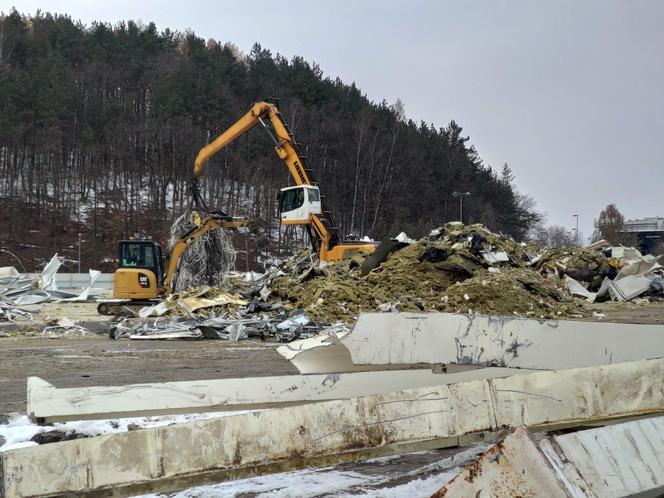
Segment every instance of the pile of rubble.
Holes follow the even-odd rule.
[[[78,294],[62,291],[56,286],[56,274],[62,263],[56,253],[45,266],[40,274],[33,276],[20,273],[13,266],[5,267],[0,267],[0,321],[24,321],[33,319],[32,312],[22,308],[31,305],[59,301],[84,301],[88,299],[94,283],[101,273],[96,270],[89,270],[89,285]]]
[[[331,322],[335,320],[354,320],[362,311],[438,311],[467,312],[552,317],[570,316],[578,313],[578,306],[565,292],[562,283],[545,278],[531,268],[533,257],[529,256],[524,246],[507,237],[492,232],[481,225],[464,225],[460,223],[450,223],[433,231],[426,237],[390,254],[384,262],[365,276],[359,270],[357,260],[303,268],[295,265],[271,282],[271,288],[275,294],[301,308],[313,318]]]
[[[605,244],[598,249],[578,248],[563,250],[552,250],[543,254],[536,263],[537,270],[551,278],[563,278],[566,287],[572,295],[583,298],[588,302],[615,301],[631,301],[639,297],[647,297],[651,299],[664,299],[664,267],[660,263],[661,256],[642,255],[637,249],[620,246],[612,247]]]
[[[257,296],[252,299],[247,299],[239,294],[216,288],[203,287],[170,295],[160,303],[142,308],[138,313],[139,321],[132,317],[128,317],[113,325],[109,334],[111,338],[116,339],[127,337],[131,339],[218,339],[236,341],[252,337],[281,342],[286,342],[315,335],[325,328],[323,324],[310,324],[309,318],[300,310],[279,302],[269,303]],[[232,275],[236,287],[247,287],[246,276]],[[260,276],[255,282],[265,280],[266,276]]]
[[[434,311],[556,319],[590,317],[593,311],[588,303],[603,300],[628,300],[640,295],[662,293],[662,267],[654,256],[643,256],[633,248],[572,248],[544,250],[540,253],[506,236],[492,232],[482,225],[465,225],[455,222],[433,230],[428,236],[416,241],[402,235],[396,248],[376,267],[367,272],[363,267],[367,254],[356,254],[353,258],[335,263],[320,262],[310,250],[305,250],[264,274],[230,274],[223,289],[202,288],[172,295],[157,305],[145,308],[139,314],[143,321],[130,320],[117,325],[111,333],[113,337],[152,338],[216,338],[236,340],[248,337],[285,341],[311,336],[330,326],[353,323],[362,312],[429,312]]]

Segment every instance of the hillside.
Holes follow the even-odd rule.
[[[82,233],[82,268],[112,269],[118,239],[142,230],[165,243],[171,221],[189,205],[189,184],[194,157],[199,149],[248,110],[253,102],[270,97],[279,98],[279,107],[307,155],[342,232],[381,238],[405,230],[414,237],[459,216],[457,200],[452,197],[452,191],[469,191],[473,195],[464,206],[465,222],[480,222],[521,239],[538,216],[516,190],[508,166],[499,173],[484,164],[459,125],[453,121],[441,128],[407,119],[401,103],[371,102],[357,86],[326,76],[319,66],[295,56],[291,61],[257,45],[245,56],[231,44],[204,40],[191,33],[179,33],[129,21],[112,26],[101,23],[85,26],[66,16],[40,13],[28,18],[14,11],[0,18],[0,240],[3,248],[18,253],[29,271],[58,251],[66,257],[70,269],[76,269],[78,232]],[[201,183],[207,204],[234,214],[260,218],[277,235],[276,193],[290,182],[287,172],[273,151],[269,137],[257,128],[210,161]],[[298,234],[282,230],[278,237],[279,247],[287,247]],[[16,264],[8,254],[0,252],[0,265]],[[243,240],[240,248],[256,254]]]

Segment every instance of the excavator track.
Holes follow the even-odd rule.
[[[135,314],[142,308],[146,306],[150,306],[155,304],[159,301],[149,300],[120,300],[116,301],[103,301],[98,304],[97,311],[100,315],[109,316],[117,316],[124,313],[130,312]]]

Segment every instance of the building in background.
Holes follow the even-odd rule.
[[[640,248],[642,253],[653,253],[660,254],[664,252],[664,217],[650,217],[645,219],[627,220],[624,222],[622,232],[630,234],[636,234]]]

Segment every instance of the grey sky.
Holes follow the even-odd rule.
[[[155,21],[160,29],[193,29],[199,36],[233,42],[246,53],[256,41],[272,51],[287,56],[300,55],[319,64],[325,74],[355,83],[374,101],[403,99],[408,117],[442,126],[454,118],[464,129],[485,162],[498,169],[506,162],[512,166],[520,191],[531,194],[552,223],[573,227],[572,213],[580,213],[582,234],[591,235],[593,218],[609,202],[615,202],[627,218],[664,215],[664,1],[476,1],[472,2],[357,0],[322,2],[301,0],[280,2],[251,0],[231,2],[209,0],[167,1],[144,0],[96,2],[88,0],[12,1],[0,0],[0,10],[7,12],[13,6],[23,13],[34,13],[36,9],[67,14],[86,23],[95,20],[114,22],[123,19]]]

